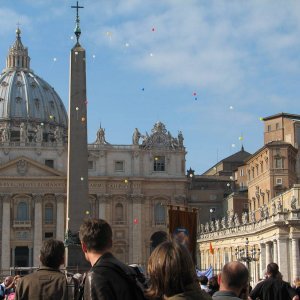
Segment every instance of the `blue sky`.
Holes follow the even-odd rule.
[[[106,129],[106,140],[113,144],[130,144],[134,128],[138,127],[141,133],[150,132],[156,121],[161,120],[174,137],[180,129],[183,133],[187,154],[186,168],[192,167],[199,175],[219,160],[239,150],[242,142],[246,150],[252,153],[263,145],[263,124],[258,118],[282,112],[300,114],[299,102],[300,90],[300,2],[269,0],[248,1],[155,0],[82,0],[78,3],[86,7],[80,11],[82,35],[80,40],[87,53],[88,123],[89,142],[93,142],[100,123]],[[0,0],[0,61],[4,69],[8,49],[15,39],[16,24],[20,22],[23,44],[29,48],[32,69],[55,88],[68,108],[69,52],[74,43],[75,10],[70,8],[77,1],[61,0]]]

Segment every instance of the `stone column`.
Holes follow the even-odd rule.
[[[284,280],[286,281],[290,281],[289,272],[288,273],[289,268],[288,261],[288,239],[285,237],[280,237],[278,240],[278,262],[279,270],[283,276]]]
[[[11,242],[11,233],[11,207],[10,209],[11,203],[11,198],[9,195],[5,195],[2,200],[3,204],[2,211],[2,237],[1,258],[1,266],[2,270],[8,270],[10,267]]]
[[[266,268],[266,247],[264,243],[261,243],[260,246],[261,251],[260,256],[260,270],[259,270],[260,272],[259,277],[262,278],[264,277],[264,273]]]
[[[277,240],[274,240],[273,243],[273,252],[274,256],[273,258],[273,262],[278,263],[278,247]]]
[[[293,238],[291,239],[292,243],[291,245],[292,249],[292,278],[290,279],[294,280],[297,276],[298,278],[300,274],[299,261],[299,239],[297,238]]]
[[[65,238],[65,221],[64,223],[65,217],[65,208],[64,210],[65,204],[65,199],[66,199],[64,195],[61,194],[56,196],[56,207],[57,205],[56,214],[56,239],[61,240],[63,241]]]
[[[33,242],[34,240],[33,250],[33,266],[37,268],[40,264],[39,256],[43,238],[42,233],[43,221],[42,217],[43,213],[42,208],[42,196],[40,195],[36,195],[33,197],[34,205],[34,235]]]
[[[132,200],[132,217],[130,221],[129,220],[130,225],[132,222],[132,260],[128,259],[133,263],[141,263],[143,250],[142,249],[143,245],[142,244],[142,208],[143,196],[141,195],[133,195],[131,196]]]
[[[104,219],[108,221],[107,219],[106,212],[106,207],[108,200],[108,195],[103,195],[104,194],[100,195],[97,195],[98,201],[99,213],[99,217],[100,219]]]
[[[266,245],[266,262],[265,262],[267,266],[270,262],[272,262],[271,248],[271,244],[272,243],[268,242],[264,245]]]
[[[29,247],[29,267],[32,267],[33,266],[32,257],[33,248],[31,247]]]

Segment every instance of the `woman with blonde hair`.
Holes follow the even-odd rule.
[[[148,263],[149,287],[146,292],[146,296],[150,299],[163,300],[208,300],[212,298],[201,289],[198,282],[194,264],[188,250],[185,246],[181,245],[174,241],[172,242],[167,241],[156,247],[150,256]]]

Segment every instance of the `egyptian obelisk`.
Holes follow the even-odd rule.
[[[82,222],[89,214],[88,183],[88,160],[87,137],[87,108],[86,85],[86,70],[85,49],[81,47],[79,40],[81,33],[78,10],[83,7],[79,6],[77,0],[77,5],[71,7],[77,10],[75,32],[76,38],[76,45],[71,49],[70,60],[70,80],[69,103],[68,143],[67,197],[66,236],[65,243],[67,247],[66,252],[66,264],[69,269],[85,267],[86,263],[80,245],[78,238],[79,227]]]

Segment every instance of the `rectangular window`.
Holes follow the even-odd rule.
[[[276,185],[282,185],[282,178],[276,178]]]
[[[279,123],[276,123],[276,130],[280,129],[280,127]]]
[[[92,161],[88,161],[88,169],[91,170],[94,168],[94,162]]]
[[[240,175],[241,177],[244,176],[244,170],[242,169],[240,169]]]
[[[275,158],[275,167],[276,169],[280,169],[283,168],[282,159],[283,158]]]
[[[115,161],[115,172],[123,172],[124,170],[124,161]]]
[[[154,166],[153,170],[156,171],[165,171],[165,157],[163,156],[155,156],[154,159]]]
[[[267,131],[270,132],[271,130],[271,125],[268,125],[267,127]]]
[[[45,164],[47,167],[54,168],[54,160],[50,159],[46,159],[45,162]]]

